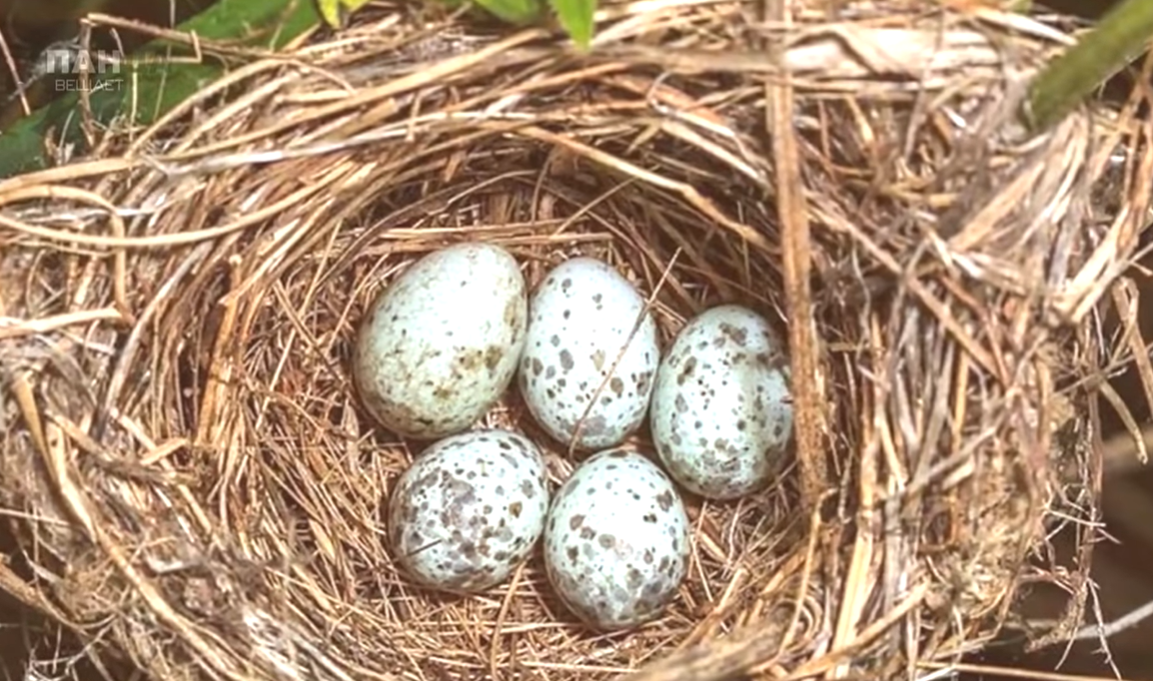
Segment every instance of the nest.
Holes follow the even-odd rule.
[[[658,1],[602,8],[591,55],[543,29],[493,33],[457,16],[430,19],[409,7],[370,6],[338,37],[313,36],[280,57],[220,48],[242,64],[148,130],[106,129],[88,157],[0,183],[0,339],[4,362],[2,499],[22,556],[0,585],[82,637],[93,653],[126,659],[158,679],[595,679],[633,671],[638,679],[722,679],[744,674],[898,677],[955,663],[997,636],[1027,583],[1055,579],[1075,595],[1083,587],[1089,541],[1078,560],[1058,571],[1045,539],[1056,525],[1094,517],[1098,486],[1091,387],[1112,345],[1100,330],[1099,303],[1133,255],[1148,202],[1148,129],[1127,108],[1083,110],[1028,142],[1013,124],[1028,76],[1071,42],[1070,28],[1053,18],[923,6],[921,2],[847,3],[833,17],[815,3],[764,20],[757,4]],[[769,491],[731,504],[689,502],[694,531],[690,576],[664,617],[632,633],[592,635],[556,602],[537,558],[484,596],[447,598],[412,586],[387,553],[377,509],[418,448],[374,427],[356,399],[347,362],[356,325],[373,296],[416,257],[462,239],[498,242],[518,257],[531,284],[561,259],[584,253],[611,262],[652,299],[665,344],[690,316],[723,301],[753,306],[787,331],[797,418],[793,464]],[[513,394],[483,424],[534,430]],[[549,453],[560,479],[574,462],[559,449]]]

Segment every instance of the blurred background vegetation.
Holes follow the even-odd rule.
[[[18,97],[19,80],[27,81],[34,70],[38,55],[54,43],[75,40],[79,33],[79,19],[90,12],[99,12],[123,17],[159,26],[171,27],[213,5],[214,0],[0,0],[0,29],[11,53],[17,75],[9,64],[0,65],[0,131],[23,114],[23,106]],[[92,47],[97,50],[121,50],[127,53],[145,41],[139,35],[121,34],[115,37],[107,31],[95,31],[92,36]],[[51,100],[57,90],[54,79],[43,78],[28,86],[23,92],[31,110]]]

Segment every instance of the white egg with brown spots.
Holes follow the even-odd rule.
[[[503,582],[529,556],[542,534],[549,506],[545,461],[538,448],[524,436],[505,430],[484,430],[459,434],[436,442],[423,452],[399,478],[390,499],[388,513],[388,538],[393,558],[412,579],[424,586],[455,593],[481,592]]]
[[[671,345],[657,373],[650,415],[651,433],[661,461],[673,479],[693,493],[714,500],[732,500],[763,489],[782,466],[794,421],[784,347],[765,318],[744,306],[724,305],[706,311],[688,322]]]
[[[580,620],[596,630],[611,631],[633,628],[659,617],[675,597],[687,571],[690,543],[689,522],[681,500],[673,484],[661,469],[641,454],[620,448],[597,453],[578,466],[555,495],[544,533],[544,554],[547,577],[559,596]]]
[[[432,440],[464,431],[493,407],[512,382],[523,345],[527,323],[527,285],[515,259],[501,247],[484,243],[463,243],[439,250],[418,260],[386,288],[373,303],[361,325],[353,353],[353,377],[368,412],[381,425],[401,436]]]
[[[535,419],[555,440],[582,450],[598,450],[618,445],[641,426],[647,411],[660,358],[656,326],[643,298],[632,284],[608,264],[585,256],[568,260],[551,270],[534,292],[529,302],[529,322],[517,380],[527,406]]]

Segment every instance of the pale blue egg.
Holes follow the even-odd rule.
[[[764,318],[751,310],[734,304],[714,307],[689,321],[675,339],[657,373],[650,415],[651,433],[661,461],[673,479],[693,493],[715,500],[731,500],[763,489],[782,466],[793,427],[793,410],[789,389],[786,358],[780,340]]]
[[[530,298],[528,331],[518,373],[520,390],[534,419],[557,441],[584,450],[598,450],[618,445],[641,426],[647,411],[660,355],[655,322],[636,288],[612,267],[593,258],[579,257],[565,261],[549,272]]]
[[[381,292],[370,308],[361,325],[354,350],[353,371],[358,390],[369,413],[382,426],[402,436],[433,440],[466,430],[496,404],[513,379],[524,342],[527,323],[527,286],[515,259],[505,249],[485,243],[464,243],[439,250],[417,261]]]
[[[544,554],[547,577],[564,603],[589,627],[606,631],[629,629],[659,617],[673,600],[687,573],[690,546],[689,521],[677,490],[662,470],[643,455],[622,448],[598,452],[577,467],[555,495],[544,533]]]
[[[398,479],[389,504],[388,535],[393,557],[408,575],[422,585],[451,592],[467,593],[486,590],[506,580],[530,555],[542,534],[549,506],[546,467],[539,449],[530,441],[517,433],[501,430],[479,430],[452,436],[430,445]]]

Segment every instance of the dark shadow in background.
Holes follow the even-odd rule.
[[[5,595],[0,595],[0,681],[20,681],[24,679],[29,654],[26,641],[26,633],[30,628],[26,620],[26,613],[15,600]]]
[[[41,629],[38,616],[9,595],[0,593],[0,681],[24,681],[30,651],[28,649],[29,635],[33,635]],[[9,530],[7,522],[0,521],[0,552],[7,558],[10,565],[15,562],[16,543]]]

